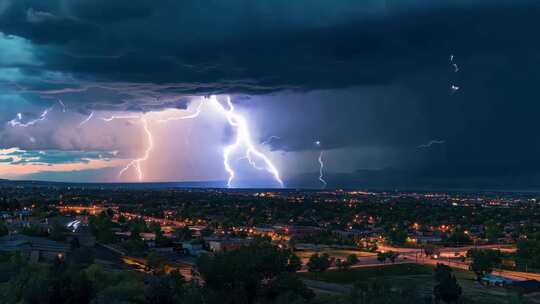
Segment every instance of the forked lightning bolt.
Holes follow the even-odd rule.
[[[23,119],[22,113],[18,113],[16,118],[9,121],[8,124],[12,127],[24,127],[24,128],[35,125],[37,123],[42,121],[46,119],[48,114],[54,108],[52,107],[47,109],[42,112],[39,118],[29,121],[25,123],[22,123],[22,117]]]
[[[319,180],[322,184],[324,190],[325,187],[326,189],[327,183],[324,178],[324,168],[323,155],[323,151],[321,151],[318,158],[319,166]]]
[[[242,146],[245,146],[245,156],[249,160],[250,164],[254,165],[255,161],[253,157],[260,159],[264,163],[266,171],[272,174],[275,180],[279,183],[282,188],[284,184],[280,177],[279,171],[277,169],[273,164],[264,154],[257,150],[252,141],[248,125],[244,117],[234,111],[234,107],[230,100],[230,97],[227,97],[228,110],[219,102],[215,96],[211,96],[210,99],[211,104],[217,107],[220,112],[225,116],[230,125],[236,128],[237,133],[235,142],[224,149],[224,166],[229,175],[227,186],[230,187],[235,176],[235,171],[230,165],[230,154]]]
[[[232,183],[236,175],[236,173],[230,163],[230,157],[233,152],[243,146],[245,147],[245,157],[254,168],[268,171],[279,184],[283,188],[284,184],[277,169],[273,164],[264,154],[257,150],[251,139],[251,135],[249,131],[249,127],[244,117],[234,111],[234,107],[228,96],[227,99],[228,110],[218,101],[216,96],[211,96],[207,98],[203,97],[201,102],[194,113],[189,115],[169,118],[160,120],[160,122],[167,122],[176,120],[191,119],[198,117],[201,113],[203,104],[206,103],[214,107],[222,114],[223,114],[229,124],[236,129],[236,138],[235,142],[224,149],[223,160],[224,158],[224,166],[229,175],[227,186],[232,188]],[[264,167],[258,166],[254,158],[260,159],[264,164]]]
[[[141,164],[142,162],[146,161],[149,157],[154,145],[153,136],[149,128],[147,118],[143,116],[133,115],[127,115],[125,116],[112,116],[108,118],[103,118],[104,121],[109,122],[118,119],[139,119],[142,123],[145,134],[146,134],[148,143],[144,154],[141,158],[135,159],[129,163],[120,171],[118,176],[121,177],[125,172],[131,168],[134,168],[137,172],[139,181],[142,181],[144,176],[142,171]]]
[[[279,172],[272,162],[261,152],[256,148],[252,141],[248,125],[244,117],[236,113],[233,105],[228,96],[227,99],[227,108],[219,102],[215,96],[211,96],[207,98],[203,97],[201,102],[193,113],[188,115],[171,117],[170,118],[158,120],[158,122],[165,123],[173,121],[198,118],[202,111],[202,106],[206,103],[216,108],[226,119],[229,124],[236,129],[236,138],[233,144],[225,147],[223,154],[223,162],[225,169],[229,175],[227,186],[232,188],[232,183],[237,174],[230,163],[231,154],[242,147],[245,149],[245,157],[254,168],[261,170],[265,170],[271,174],[281,187],[285,187]],[[132,167],[137,171],[139,181],[143,181],[143,173],[141,167],[141,163],[147,160],[149,157],[154,145],[152,134],[148,126],[148,121],[145,116],[133,115],[126,115],[124,116],[112,116],[108,118],[103,118],[103,120],[109,122],[118,119],[140,119],[148,140],[148,144],[144,154],[141,158],[133,160],[119,172],[119,177]],[[258,166],[256,160],[262,162],[264,166]]]

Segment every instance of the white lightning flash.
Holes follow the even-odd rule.
[[[323,151],[321,151],[319,155],[318,160],[320,166],[319,169],[319,180],[322,184],[323,189],[326,188],[327,184],[327,183],[324,178],[324,168],[323,155]]]
[[[460,87],[455,85],[451,85],[451,89],[452,93],[455,93],[460,90]]]
[[[62,106],[62,112],[65,113],[66,111],[66,105],[61,101],[63,100],[58,99],[58,103]]]
[[[95,111],[92,111],[87,118],[86,118],[82,121],[81,122],[79,125],[79,127],[81,127],[85,125],[87,123],[93,118],[94,112]]]
[[[144,154],[142,157],[131,161],[126,167],[119,172],[119,176],[122,176],[128,169],[133,168],[137,171],[139,181],[142,181],[143,177],[143,173],[141,167],[141,163],[145,161],[149,158],[150,154],[153,149],[153,136],[148,126],[148,122],[145,117],[141,117],[140,119],[143,125],[144,131],[146,134],[148,140],[148,144]]]
[[[138,180],[142,181],[144,177],[141,166],[141,163],[147,160],[150,156],[151,151],[153,150],[154,144],[153,136],[149,128],[147,119],[143,116],[133,115],[128,115],[124,116],[112,116],[108,118],[103,118],[104,121],[108,122],[119,119],[139,119],[142,123],[145,134],[146,134],[148,143],[144,154],[142,157],[133,160],[129,163],[119,172],[118,176],[120,177],[128,170],[132,168],[136,170],[138,176]]]
[[[32,126],[39,122],[40,122],[46,119],[48,114],[54,108],[52,107],[43,111],[39,117],[39,118],[32,120],[29,121],[25,123],[22,122],[23,117],[22,113],[18,113],[16,118],[9,121],[8,124],[12,127],[22,127],[24,128]]]
[[[420,145],[417,148],[421,149],[433,147],[431,146],[435,145],[445,144],[445,140],[432,140],[428,142],[428,143]]]
[[[248,125],[244,117],[234,111],[234,107],[228,96],[227,99],[228,110],[219,102],[215,96],[210,96],[209,100],[211,104],[217,107],[220,112],[224,115],[230,125],[236,128],[237,133],[235,142],[225,148],[223,156],[224,160],[224,166],[229,175],[228,183],[227,184],[230,188],[231,186],[236,174],[230,163],[230,157],[231,153],[243,146],[245,147],[245,156],[253,167],[257,168],[261,168],[256,166],[254,158],[261,160],[264,164],[264,169],[269,172],[282,188],[284,184],[280,177],[280,173],[270,160],[262,153],[258,151],[252,141]]]

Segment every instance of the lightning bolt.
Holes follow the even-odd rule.
[[[210,96],[209,100],[210,104],[216,107],[225,117],[230,125],[235,128],[237,132],[235,142],[224,149],[223,156],[223,161],[225,169],[228,173],[229,177],[227,185],[231,187],[236,174],[230,163],[230,154],[243,146],[245,147],[245,156],[248,160],[250,164],[256,168],[262,169],[262,167],[258,167],[255,162],[255,157],[264,163],[264,169],[272,175],[275,180],[279,183],[282,188],[284,184],[277,169],[274,165],[264,154],[257,150],[251,138],[248,125],[244,117],[237,113],[236,113],[233,105],[229,97],[227,95],[227,103],[228,109],[223,106],[217,99],[215,96]]]
[[[318,158],[319,166],[319,180],[322,184],[323,189],[326,188],[327,184],[327,183],[324,178],[324,168],[323,155],[323,151],[321,151]]]
[[[147,138],[147,146],[144,153],[142,157],[135,159],[130,162],[119,172],[118,176],[120,177],[128,170],[132,168],[136,170],[138,176],[138,180],[142,181],[144,177],[141,166],[141,163],[147,160],[150,156],[152,149],[153,151],[154,143],[153,136],[150,130],[148,125],[148,121],[145,116],[131,115],[127,115],[125,116],[112,116],[108,118],[103,118],[104,121],[108,122],[119,119],[138,119],[142,122],[144,132]]]
[[[172,121],[197,118],[201,114],[203,104],[207,103],[208,104],[215,107],[221,114],[223,114],[229,124],[235,128],[237,132],[235,142],[224,149],[223,156],[225,169],[229,175],[227,185],[230,188],[235,177],[236,173],[230,163],[230,154],[243,146],[245,147],[245,155],[243,158],[247,159],[251,166],[259,170],[265,170],[271,174],[275,180],[279,183],[282,188],[284,184],[277,169],[273,164],[264,154],[257,150],[251,138],[248,125],[244,117],[234,111],[234,107],[228,96],[227,99],[227,103],[228,109],[223,106],[214,95],[209,97],[203,97],[195,112],[191,114],[183,116],[178,116],[160,120],[158,121],[164,123]],[[264,163],[263,167],[257,165],[255,159],[259,159]],[[278,138],[274,136],[273,138]]]
[[[227,186],[232,188],[232,183],[236,175],[234,168],[230,165],[230,157],[232,153],[241,147],[245,147],[245,157],[254,168],[261,170],[265,170],[270,173],[282,188],[284,185],[279,172],[275,166],[263,153],[258,150],[253,143],[247,122],[243,116],[235,112],[234,107],[229,97],[227,97],[227,108],[219,102],[215,96],[211,96],[207,98],[203,97],[200,103],[194,112],[188,115],[172,117],[158,120],[158,122],[165,123],[173,121],[198,118],[202,111],[202,106],[206,103],[216,108],[226,119],[229,124],[236,129],[236,138],[235,142],[224,149],[223,156],[223,162],[225,169],[229,175]],[[128,170],[132,168],[137,171],[139,181],[143,180],[143,173],[140,164],[149,158],[154,146],[153,137],[148,125],[148,121],[145,116],[133,115],[125,115],[123,116],[113,116],[106,118],[101,118],[107,122],[119,119],[139,119],[142,123],[148,142],[147,147],[143,156],[130,162],[119,173],[120,177]],[[258,166],[256,160],[262,161],[264,166]]]
[[[424,148],[429,148],[436,144],[443,144],[446,142],[443,140],[432,140],[426,144],[419,145],[417,148],[421,149]]]
[[[93,118],[94,112],[92,111],[87,118],[82,121],[81,122],[79,125],[79,127],[81,127],[87,123]]]
[[[66,105],[61,101],[63,100],[58,99],[58,103],[62,106],[62,112],[65,113],[66,111]]]
[[[24,128],[35,125],[35,124],[44,120],[45,120],[50,111],[54,108],[52,107],[47,109],[42,112],[39,118],[29,121],[26,123],[22,123],[21,121],[23,117],[24,116],[20,113],[17,114],[17,118],[14,119],[9,121],[8,124],[12,127],[24,127]]]

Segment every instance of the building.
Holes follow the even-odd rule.
[[[250,240],[235,238],[231,239],[210,239],[206,241],[210,250],[211,251],[215,253],[220,252],[232,250],[240,248],[240,247],[248,244]]]
[[[8,252],[13,253],[18,252],[27,257],[31,262],[48,261],[53,261],[58,258],[65,259],[70,251],[70,245],[41,237],[32,237],[20,234],[12,234],[4,237],[0,237],[0,252]]]

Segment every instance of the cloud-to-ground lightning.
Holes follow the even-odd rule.
[[[251,165],[256,167],[254,158],[261,160],[264,164],[264,169],[269,172],[282,188],[284,185],[279,172],[272,162],[262,153],[256,149],[255,145],[253,144],[248,124],[243,116],[235,112],[235,109],[229,97],[227,97],[227,103],[228,109],[219,102],[215,96],[211,96],[209,100],[212,105],[216,106],[219,111],[224,115],[230,125],[236,128],[236,139],[234,143],[226,147],[225,147],[223,156],[224,162],[224,166],[229,175],[229,178],[227,183],[228,187],[231,187],[236,174],[230,163],[230,154],[243,146],[245,147],[245,157],[247,158]]]
[[[106,118],[101,118],[105,121],[108,122],[119,119],[139,119],[143,125],[143,129],[146,135],[148,143],[143,156],[139,158],[135,159],[130,162],[119,172],[118,176],[121,177],[125,172],[131,168],[135,169],[137,173],[139,181],[142,181],[144,177],[141,166],[141,163],[147,160],[150,156],[151,151],[153,150],[154,144],[153,136],[149,128],[147,119],[145,116],[133,115],[127,115],[123,116],[113,116]]]
[[[459,66],[455,63],[452,64],[452,65],[454,69],[455,74],[456,73],[459,72]]]
[[[93,118],[94,112],[95,111],[92,111],[87,118],[86,118],[82,121],[81,122],[79,125],[79,127],[81,127],[85,125],[87,123]]]
[[[229,175],[227,183],[228,187],[232,187],[232,182],[236,176],[236,172],[230,162],[230,157],[233,152],[243,147],[245,148],[245,157],[254,168],[261,170],[265,170],[271,174],[281,187],[284,187],[284,183],[281,178],[279,172],[273,163],[261,152],[254,146],[251,136],[249,127],[244,117],[236,112],[234,107],[229,97],[227,97],[227,107],[220,103],[215,96],[211,96],[202,98],[201,102],[193,113],[186,115],[178,116],[157,120],[158,122],[165,123],[173,121],[197,118],[201,114],[203,105],[206,104],[213,106],[224,116],[229,125],[236,129],[236,138],[233,144],[225,147],[223,154],[223,162],[225,169]],[[143,156],[130,162],[118,173],[121,177],[128,169],[133,168],[137,171],[139,181],[143,180],[143,174],[141,164],[149,158],[154,146],[153,136],[148,125],[148,120],[146,116],[134,115],[119,115],[101,119],[107,122],[119,119],[139,119],[142,123],[148,142],[145,152]],[[263,162],[264,166],[259,166],[256,161]]]
[[[131,168],[135,168],[137,172],[139,181],[142,181],[143,177],[143,171],[142,173],[141,163],[145,161],[149,158],[154,145],[153,142],[153,136],[148,126],[148,122],[145,117],[141,117],[140,119],[143,125],[144,131],[147,137],[148,143],[144,155],[140,158],[133,160],[125,167],[119,172],[119,176],[123,176],[124,172]]]
[[[29,122],[23,123],[22,120],[23,118],[22,113],[18,113],[16,118],[9,121],[8,124],[12,127],[22,127],[24,128],[35,125],[35,124],[44,120],[48,117],[47,116],[52,109],[52,107],[43,111],[40,116],[36,119],[28,121]]]
[[[323,189],[326,188],[327,184],[326,180],[324,178],[324,166],[323,155],[323,151],[320,151],[318,159],[319,165],[319,180],[322,184]]]
[[[451,85],[451,92],[454,93],[455,93],[460,90],[460,87],[455,85]]]
[[[421,149],[433,147],[431,146],[435,145],[445,144],[445,140],[432,140],[428,142],[428,143],[420,145],[417,148]]]

